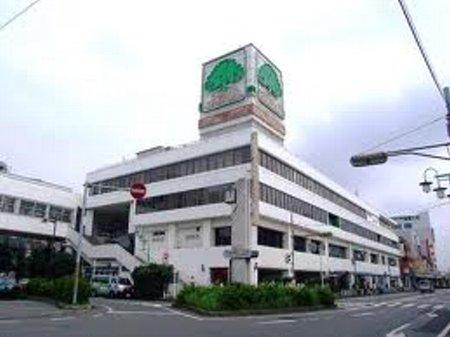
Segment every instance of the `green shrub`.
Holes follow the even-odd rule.
[[[39,278],[31,279],[27,285],[26,291],[28,295],[48,298],[64,303],[72,303],[74,280],[72,277],[65,277],[52,280]],[[90,294],[90,283],[84,279],[79,279],[77,301],[78,299],[78,304],[83,304],[88,303]]]
[[[233,284],[222,286],[187,286],[179,293],[176,299],[176,305],[195,308],[211,311],[258,309],[289,308],[321,305],[330,305],[334,304],[334,296],[329,287],[322,288],[309,286],[301,288],[284,285],[280,283],[271,283],[267,284],[262,284],[256,287],[251,285]]]
[[[336,297],[335,294],[328,285],[327,285],[323,287],[319,287],[317,290],[317,294],[319,299],[320,304],[325,305],[333,305],[335,302]]]
[[[296,295],[296,302],[298,306],[312,306],[320,304],[317,292],[317,288],[313,287],[305,286],[299,290]]]
[[[138,267],[133,271],[132,275],[136,292],[136,296],[140,298],[152,300],[159,299],[163,297],[164,292],[166,292],[169,284],[173,277],[173,267],[169,265],[150,264]]]

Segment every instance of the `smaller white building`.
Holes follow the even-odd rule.
[[[40,180],[9,173],[5,164],[0,164],[0,243],[22,247],[28,250],[41,246],[52,240],[63,242],[68,234],[68,230],[73,230],[76,226],[77,210],[80,202],[79,197],[69,188]]]

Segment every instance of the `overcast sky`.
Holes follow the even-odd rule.
[[[198,104],[200,99],[201,63],[250,42],[260,48],[283,71],[288,149],[376,207],[392,215],[404,212],[415,212],[437,204],[436,196],[422,194],[418,186],[424,169],[431,165],[448,173],[450,165],[440,161],[403,157],[392,159],[384,166],[355,169],[347,163],[351,155],[367,149],[398,133],[421,124],[445,113],[445,109],[418,53],[396,0],[284,1],[228,1],[214,4],[210,1],[134,1],[42,0],[37,5],[0,33],[0,158],[12,167],[13,172],[64,184],[79,190],[86,172],[131,156],[137,151],[157,145],[173,145],[197,139]],[[448,19],[450,0],[408,0],[407,3],[442,84],[450,85],[450,25]],[[431,216],[437,235],[439,266],[446,270],[450,268],[450,205],[432,209]],[[393,149],[446,141],[445,127],[442,121],[380,149]],[[1,0],[0,5],[0,24],[31,2],[31,0]]]

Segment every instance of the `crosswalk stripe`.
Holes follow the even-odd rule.
[[[431,304],[424,304],[420,305],[416,308],[422,309],[429,308],[427,307],[431,306]]]
[[[445,305],[439,304],[441,305],[436,305],[432,308],[435,310],[439,310],[445,307],[443,306]]]

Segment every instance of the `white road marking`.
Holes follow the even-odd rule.
[[[372,306],[375,307],[375,308],[383,306],[387,304],[387,302],[379,302],[381,303],[377,303]]]
[[[414,306],[415,305],[417,304],[415,303],[408,303],[406,304],[405,304],[401,307],[404,308],[409,308]]]
[[[357,314],[350,316],[353,317],[361,317],[374,315],[374,313],[372,312],[365,312]]]
[[[437,337],[444,337],[448,335],[446,334],[450,332],[450,322],[439,334]]]
[[[117,311],[113,310],[113,311],[107,313],[110,314],[126,315],[131,314],[131,315],[136,314],[143,314],[153,316],[170,316],[175,315],[175,313],[169,312],[161,312],[143,311]]]
[[[426,314],[426,315],[431,318],[434,318],[439,316],[433,311]]]
[[[387,306],[387,307],[391,307],[390,308],[403,304],[400,302],[390,302],[392,303],[388,303]]]
[[[444,308],[444,305],[440,304],[438,305],[436,305],[432,308],[435,310],[439,310]]]
[[[403,337],[406,335],[400,331],[403,330],[409,326],[411,325],[411,323],[407,323],[393,330],[386,334],[386,337]]]
[[[75,319],[75,317],[73,316],[67,316],[63,317],[60,317],[50,318],[50,321],[62,321]]]
[[[193,315],[180,311],[170,308],[164,308],[168,311],[174,314],[189,318],[200,321],[203,321],[204,319],[200,317]]]
[[[296,320],[290,319],[278,319],[280,320],[265,321],[261,322],[257,322],[257,324],[265,325],[274,324],[281,324],[292,323],[296,322]]]
[[[420,305],[416,308],[423,309],[427,308],[431,306],[431,304],[424,304]]]
[[[96,314],[92,315],[93,318],[97,318],[103,316],[103,314],[101,313]]]

